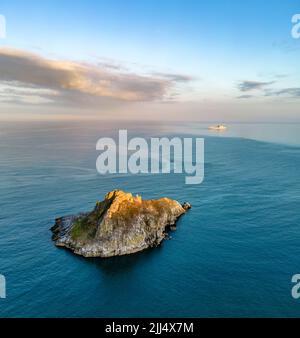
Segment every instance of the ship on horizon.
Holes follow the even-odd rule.
[[[210,126],[209,128],[210,130],[223,131],[227,130],[227,126],[226,126],[222,124],[219,124],[215,126]]]

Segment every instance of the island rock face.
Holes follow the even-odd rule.
[[[57,246],[71,249],[75,253],[87,257],[110,257],[131,254],[148,248],[157,246],[165,239],[168,228],[174,226],[178,218],[192,207],[188,202],[182,205],[178,202],[167,198],[163,198],[158,200],[144,200],[139,196],[134,197],[133,195],[119,190],[115,190],[107,194],[104,201],[97,203],[93,211],[73,216],[68,216],[56,219],[55,225],[51,229],[53,233],[52,239]]]

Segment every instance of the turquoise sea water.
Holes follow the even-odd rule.
[[[269,316],[300,317],[300,301],[291,297],[291,277],[300,271],[300,175],[300,125],[232,125],[227,133],[209,133],[203,124],[110,124],[102,122],[80,123],[1,123],[0,130],[0,274],[5,275],[7,283],[7,299],[0,299],[0,317],[136,317],[181,316],[192,317]],[[164,196],[192,203],[193,209],[179,221],[178,228],[170,241],[165,241],[161,247],[130,256],[107,259],[85,259],[52,245],[50,229],[56,217],[93,209],[96,199],[102,199],[105,194],[116,187],[150,198]],[[130,136],[153,136],[157,135],[196,136],[205,135],[205,179],[202,185],[184,185],[184,175],[124,175],[100,176],[95,169],[97,154],[95,146],[99,136],[116,136],[118,128],[128,128]]]

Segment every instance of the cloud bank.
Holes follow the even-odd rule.
[[[238,88],[240,91],[245,92],[255,90],[260,90],[265,88],[265,87],[275,83],[274,81],[268,82],[250,81],[241,81],[243,82],[239,83]]]
[[[238,84],[238,88],[240,92],[244,93],[246,92],[255,91],[254,90],[259,92],[265,97],[279,97],[277,96],[292,98],[296,99],[300,98],[300,88],[298,87],[293,87],[277,89],[271,88],[269,86],[278,82],[274,81],[269,82],[247,81],[243,81]],[[247,99],[254,98],[254,96],[252,95],[247,94],[243,94],[239,96],[236,97],[239,99]]]
[[[0,48],[0,101],[34,103],[45,103],[58,102],[62,101],[71,103],[78,100],[89,101],[100,99],[107,99],[132,102],[143,101],[153,102],[156,101],[163,101],[170,98],[177,84],[192,81],[188,76],[173,74],[164,74],[160,73],[148,75],[137,74],[123,71],[120,67],[108,67],[102,64],[92,64],[69,61],[53,60],[31,53],[23,51],[4,48]]]

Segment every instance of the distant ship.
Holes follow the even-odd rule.
[[[228,128],[224,125],[220,124],[221,125],[214,126],[210,126],[209,128],[210,130],[223,131],[227,129]]]

